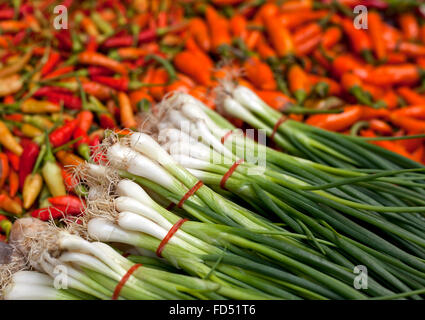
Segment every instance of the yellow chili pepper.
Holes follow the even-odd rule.
[[[19,156],[22,154],[23,150],[22,146],[17,142],[12,134],[4,123],[4,122],[0,121],[0,144],[2,145],[7,149]]]
[[[47,101],[41,101],[30,98],[30,99],[25,100],[21,105],[21,111],[25,113],[37,114],[42,113],[50,113],[59,112],[61,108],[58,104]]]
[[[0,97],[3,97],[8,95],[13,94],[20,90],[22,88],[23,82],[18,74],[13,75],[2,78],[0,78]]]
[[[25,209],[27,209],[31,207],[37,198],[41,191],[43,185],[43,181],[42,177],[39,173],[35,173],[27,176],[24,182],[23,191],[23,205]]]

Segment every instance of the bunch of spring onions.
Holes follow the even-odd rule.
[[[225,239],[222,249],[229,250],[237,256],[233,259],[214,251],[204,251],[209,255],[198,254],[202,262],[211,258],[221,263],[232,264],[245,268],[255,262],[306,276],[339,296],[331,296],[327,293],[315,291],[312,287],[303,287],[327,298],[357,298],[390,296],[399,293],[416,296],[411,293],[423,284],[422,259],[406,252],[378,236],[373,237],[373,233],[341,215],[349,224],[358,227],[352,232],[356,235],[365,230],[369,240],[377,240],[379,246],[386,248],[389,254],[384,254],[373,247],[363,244],[364,240],[341,236],[326,220],[310,216],[310,212],[298,207],[305,203],[311,206],[312,200],[306,196],[295,205],[279,194],[273,195],[271,188],[281,192],[284,187],[292,192],[298,186],[309,186],[290,175],[285,176],[277,169],[275,179],[267,180],[267,175],[258,176],[259,168],[250,168],[257,172],[253,181],[248,175],[234,182],[233,194],[242,197],[246,202],[257,203],[251,207],[261,213],[276,213],[280,217],[287,217],[284,228],[226,198],[228,190],[222,196],[206,186],[201,186],[182,206],[186,214],[203,222],[184,223],[181,229],[215,246]],[[121,177],[129,178],[176,204],[199,180],[178,163],[182,158],[173,152],[169,154],[166,149],[174,149],[168,140],[162,147],[148,135],[137,132],[120,140],[115,140],[105,147],[109,165],[117,170]],[[146,223],[134,214],[142,214],[135,209],[123,206],[123,210],[130,209],[131,217],[119,222],[112,233],[112,224],[103,220],[104,231],[99,234],[89,228],[89,232],[103,241],[119,241],[154,251],[156,246],[146,248],[146,241],[125,236],[124,229],[146,233]],[[322,210],[324,216],[329,211],[339,214],[333,206],[342,205],[346,211],[380,210],[385,214],[392,210],[400,211],[405,208],[397,207],[386,210],[384,206],[358,203],[363,206],[356,209],[353,199],[345,199],[340,192],[336,195],[320,192],[316,194],[324,204],[317,204],[316,211]],[[352,289],[353,267],[361,263],[372,269],[370,285],[364,293]],[[106,176],[107,168],[88,164],[90,176],[97,176],[100,180]],[[162,130],[172,131],[177,129],[164,126],[168,121],[162,121],[157,133],[158,140],[165,139]],[[149,233],[160,241],[171,225],[164,225],[164,231]],[[386,221],[373,212],[371,221],[377,221],[376,226],[385,225]],[[392,249],[405,258],[406,263],[398,261],[391,254]],[[184,131],[167,136],[180,142],[177,137],[184,137]],[[181,114],[174,113],[172,109],[166,114],[181,118],[175,123],[182,124]],[[138,201],[143,198],[141,189],[133,194],[133,198]],[[195,144],[194,153],[202,154],[202,146]],[[154,207],[157,212],[169,212],[155,203]],[[201,109],[189,104],[187,110],[197,110],[205,116]],[[214,138],[211,132],[207,132],[205,140]],[[410,237],[416,239],[415,234],[402,229]],[[406,209],[406,214],[424,208]],[[194,249],[185,244],[186,251],[193,253]],[[291,180],[291,185],[286,187],[284,178]],[[192,173],[207,172],[196,168]],[[213,155],[214,148],[209,148],[208,155]],[[398,227],[388,222],[388,229]],[[175,217],[168,222],[175,223],[179,217]],[[270,281],[283,281],[275,276]],[[172,254],[167,258],[171,261],[176,259]],[[397,277],[391,272],[399,272],[402,276]],[[202,129],[202,121],[197,123],[197,127]],[[265,187],[268,181],[272,185],[269,189]],[[213,225],[211,222],[228,225]],[[192,98],[179,96],[183,100]],[[130,213],[124,211],[126,219]],[[96,219],[92,223],[102,224]],[[146,203],[152,206],[152,199]],[[120,212],[120,205],[114,205]],[[385,172],[387,176],[395,173]],[[252,260],[249,264],[244,258]],[[206,179],[206,183],[215,185]],[[411,287],[402,282],[407,281]],[[256,272],[262,269],[251,269]],[[221,178],[225,171],[221,170]],[[328,209],[328,201],[332,204]],[[121,192],[127,192],[128,187]],[[406,277],[405,272],[411,273]]]
[[[136,150],[143,154],[143,159],[155,164],[175,185],[175,190],[157,179],[157,175],[150,170],[152,177],[134,170],[134,165],[127,166],[127,172],[120,172],[123,177],[131,178],[177,204],[178,198],[174,198],[179,189],[178,185],[193,186],[197,181],[178,165],[177,161],[193,174],[229,199],[239,198],[238,202],[271,219],[275,215],[283,221],[287,230],[308,237],[307,245],[322,257],[351,270],[358,264],[365,264],[386,288],[399,292],[423,289],[424,263],[424,210],[422,198],[423,184],[415,182],[424,178],[420,168],[412,170],[379,170],[371,175],[349,168],[339,169],[269,149],[254,143],[247,143],[245,138],[236,134],[224,145],[220,140],[232,127],[225,119],[209,110],[194,98],[180,93],[172,98],[162,107],[167,110],[156,128],[156,136],[173,158],[152,142],[150,137],[139,133],[133,134],[128,142],[132,148],[123,153],[129,155]],[[267,151],[266,168],[244,162],[240,164],[222,189],[222,178],[241,154],[246,154],[248,148],[253,148],[260,152]],[[243,224],[237,214],[230,215],[242,227],[260,230],[276,230],[276,225],[245,208],[245,217],[262,223],[255,226]],[[211,209],[220,214],[228,211],[219,208],[222,198],[208,188],[210,197],[201,198],[199,204],[203,201],[207,212]],[[332,242],[335,247],[321,244],[319,238]],[[129,159],[139,158],[140,154],[133,154]],[[192,200],[197,201],[197,191]],[[231,226],[227,221],[218,221]],[[118,162],[123,163],[124,156]]]
[[[24,256],[30,267],[37,271],[19,271],[13,275],[10,282],[5,287],[2,294],[5,299],[112,299],[131,299],[148,300],[171,299],[197,299],[218,298],[214,293],[219,289],[219,285],[210,281],[200,279],[165,270],[161,267],[162,263],[154,263],[136,257],[136,261],[144,264],[134,271],[115,297],[117,285],[135,264],[108,245],[100,242],[89,242],[78,236],[65,231],[50,227],[48,224],[32,218],[23,218],[16,222],[12,230],[10,244]]]
[[[368,297],[351,287],[355,275],[339,265],[326,260],[297,239],[307,239],[304,235],[282,231],[268,232],[193,221],[186,221],[161,252],[163,257],[192,275],[208,279],[221,285],[216,293],[227,298],[240,299],[266,298],[295,299],[305,298],[314,299],[360,299]],[[92,206],[85,217],[89,236],[104,242],[120,242],[154,252],[172,227],[181,217],[169,211],[158,204],[135,182],[125,179],[118,182],[115,188],[116,196],[106,202],[102,201],[90,201]],[[371,295],[387,295],[393,293],[379,285],[375,280],[370,279],[370,285],[367,291]],[[90,164],[87,174],[93,178],[96,174],[100,180],[105,175],[98,175],[103,170]],[[103,192],[91,187],[89,193],[91,198],[96,199]],[[326,241],[316,240],[325,245],[334,245]]]

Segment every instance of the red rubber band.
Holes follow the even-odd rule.
[[[198,181],[183,197],[179,202],[177,205],[180,208],[182,208],[183,205],[186,200],[191,196],[201,187],[202,187],[203,183],[202,181]]]
[[[187,219],[181,219],[175,223],[170,229],[167,234],[163,239],[158,247],[156,251],[156,255],[161,258],[162,256],[162,252],[165,246],[182,225],[185,222],[189,220]]]
[[[112,298],[112,300],[117,300],[123,287],[130,277],[138,268],[142,266],[142,264],[136,264],[132,266],[123,277],[117,285],[114,291]]]
[[[234,132],[231,130],[227,132],[221,139],[221,143],[224,144],[225,140]]]
[[[226,189],[225,186],[225,185],[227,181],[234,172],[239,165],[245,161],[243,159],[239,159],[234,163],[222,178],[220,182],[220,186],[222,189]]]
[[[274,137],[277,131],[281,124],[287,120],[287,117],[284,115],[283,114],[275,124],[273,128],[273,131],[270,137],[271,140],[274,140]]]

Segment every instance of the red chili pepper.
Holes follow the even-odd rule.
[[[119,91],[128,91],[129,79],[125,77],[117,78],[102,76],[93,76],[90,78],[94,81],[108,86]]]
[[[55,51],[51,52],[47,61],[43,66],[41,70],[41,75],[44,76],[46,75],[53,70],[55,66],[59,63],[61,57],[59,53]]]
[[[23,120],[23,114],[19,113],[20,114],[7,114],[3,116],[5,120],[8,120],[16,122],[22,122]]]
[[[61,31],[55,33],[55,36],[59,43],[59,48],[65,51],[70,51],[72,48],[72,42],[71,35],[69,31],[69,30],[62,29]]]
[[[47,75],[43,78],[45,80],[57,77],[71,72],[74,70],[74,66],[67,66],[59,68]]]
[[[70,195],[65,195],[67,196],[60,196],[48,198],[48,200],[53,206],[58,207],[66,207],[67,209],[67,213],[70,214],[77,214],[81,213],[84,209],[85,205],[84,201],[82,200],[78,197]]]
[[[116,123],[115,121],[110,114],[105,114],[105,113],[99,115],[99,119],[101,128],[106,129],[112,129],[116,127]]]
[[[14,153],[9,150],[6,150],[4,151],[8,158],[9,162],[10,163],[12,168],[16,171],[20,170],[19,169],[20,163],[20,157]]]
[[[102,43],[102,47],[106,48],[110,48],[127,47],[132,46],[134,41],[134,37],[130,35],[124,35],[118,36],[114,36],[109,38]]]
[[[65,218],[68,215],[75,215],[80,213],[81,212],[76,213],[72,213],[68,212],[68,208],[64,206],[52,206],[50,207],[37,209],[32,212],[31,211],[31,216],[35,218],[38,218],[43,221],[47,221],[51,219]]]
[[[14,15],[14,11],[15,12],[13,8],[6,8],[1,10],[0,11],[0,20],[6,20],[13,19]]]
[[[14,46],[18,46],[25,38],[28,34],[29,32],[27,30],[23,30],[19,32],[13,37],[12,42]]]
[[[69,121],[62,126],[56,129],[50,134],[49,139],[52,146],[56,148],[57,147],[62,145],[71,140],[71,138],[78,124],[78,120],[74,119],[74,120]]]
[[[80,110],[82,107],[82,102],[80,98],[72,95],[70,94],[56,92],[53,92],[46,94],[47,99],[52,102],[58,103],[63,102],[63,104],[66,108],[74,110]]]
[[[113,71],[107,68],[100,66],[90,66],[86,69],[88,70],[90,76],[111,76],[115,73]]]
[[[19,179],[19,185],[21,192],[23,187],[25,179],[32,171],[40,151],[39,147],[35,142],[29,141],[24,141],[26,142],[22,143],[23,147],[22,159],[25,159],[25,161],[20,161],[19,172],[18,171]]]
[[[89,36],[86,46],[86,50],[92,52],[96,52],[98,48],[98,44],[96,39],[97,38],[93,36]]]
[[[72,94],[72,91],[66,88],[60,87],[49,86],[45,86],[37,90],[33,95],[35,97],[43,97],[47,96],[52,93],[59,93],[68,94]]]
[[[79,127],[77,127],[74,132],[73,137],[74,139],[81,138],[81,139],[76,142],[75,145],[77,149],[79,154],[86,160],[88,161],[90,159],[90,155],[89,138],[86,132],[84,131]]]

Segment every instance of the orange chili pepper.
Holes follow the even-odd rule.
[[[425,120],[425,105],[412,105],[396,110],[395,110],[391,113],[396,117],[407,117]]]
[[[392,128],[389,124],[384,121],[377,119],[373,119],[368,122],[369,124],[369,128],[376,132],[377,132],[383,135],[390,135],[393,133],[393,129]]]
[[[4,153],[0,153],[0,189],[2,188],[7,178],[8,178],[10,169],[7,155]]]
[[[199,56],[199,55],[192,52],[186,51],[182,51],[176,55],[174,59],[174,63],[177,69],[181,72],[188,75],[200,84],[205,85],[209,85],[210,83],[211,71],[209,67],[203,63],[204,59]]]
[[[332,47],[339,42],[342,36],[342,33],[340,28],[336,26],[332,26],[332,27],[327,28],[323,34],[321,41],[321,46],[322,44],[323,48],[328,49]]]
[[[282,23],[279,19],[275,18],[270,18],[265,21],[266,30],[269,37],[271,43],[279,57],[284,57],[290,55],[294,53],[294,44],[291,35],[289,31]]]
[[[231,39],[229,32],[229,22],[223,17],[211,6],[207,6],[205,14],[206,16],[207,22],[211,36],[211,40],[212,48],[217,52],[221,46],[226,45],[230,45]]]
[[[79,54],[78,57],[79,62],[83,64],[93,65],[100,66],[107,68],[121,74],[126,75],[127,75],[128,71],[126,67],[121,63],[106,56],[100,53],[94,52],[90,52],[86,51]]]
[[[416,133],[421,133],[425,132],[425,121],[418,120],[413,118],[402,116],[399,115],[395,113],[391,113],[390,118],[391,122],[395,125],[403,129]]]
[[[203,51],[207,52],[209,51],[211,47],[211,43],[210,36],[208,30],[208,28],[204,21],[200,18],[192,18],[190,22],[189,28],[190,32],[196,41],[199,46]]]
[[[380,15],[375,11],[371,11],[368,15],[368,23],[369,29],[368,29],[370,37],[372,41],[372,45],[377,59],[383,61],[387,58],[387,48],[384,40],[382,36],[383,30],[383,23]]]
[[[295,64],[291,66],[288,72],[288,81],[290,90],[294,95],[298,103],[302,103],[306,99],[309,94],[311,90],[311,84],[308,76],[300,66]]]
[[[247,22],[246,18],[242,15],[238,14],[236,14],[231,17],[230,22],[230,29],[233,36],[245,40],[247,37],[248,32],[247,31]]]
[[[9,195],[11,198],[15,197],[19,187],[19,179],[18,175],[15,170],[11,169],[9,173]]]
[[[409,12],[410,13],[405,13],[401,14],[399,18],[399,22],[403,35],[406,40],[414,40],[418,39],[419,35],[419,26],[417,21],[415,15]]]
[[[61,150],[57,152],[56,151],[55,156],[63,166],[77,166],[85,162],[84,161],[84,160],[78,156],[71,152]]]
[[[425,97],[419,94],[410,88],[406,86],[402,86],[404,87],[399,87],[397,90],[398,94],[404,98],[408,104],[414,105],[416,104],[421,105],[419,104],[425,105]]]
[[[293,99],[278,91],[255,90],[254,90],[256,94],[270,106],[275,109],[281,109],[285,107],[288,103],[292,103],[296,102]]]
[[[264,90],[275,90],[277,85],[272,71],[270,67],[265,63],[261,62],[258,58],[253,57],[246,60],[244,64],[244,70],[245,68],[247,78],[258,88]]]
[[[306,122],[308,124],[332,131],[342,131],[348,128],[358,121],[359,121],[362,115],[362,109],[357,106],[352,106],[344,108],[344,112],[337,114],[322,114],[314,115],[308,118]]]
[[[123,92],[119,92],[118,95],[119,104],[121,121],[122,126],[126,128],[133,128],[137,127],[137,123],[135,119],[133,111],[130,100],[127,94]]]

